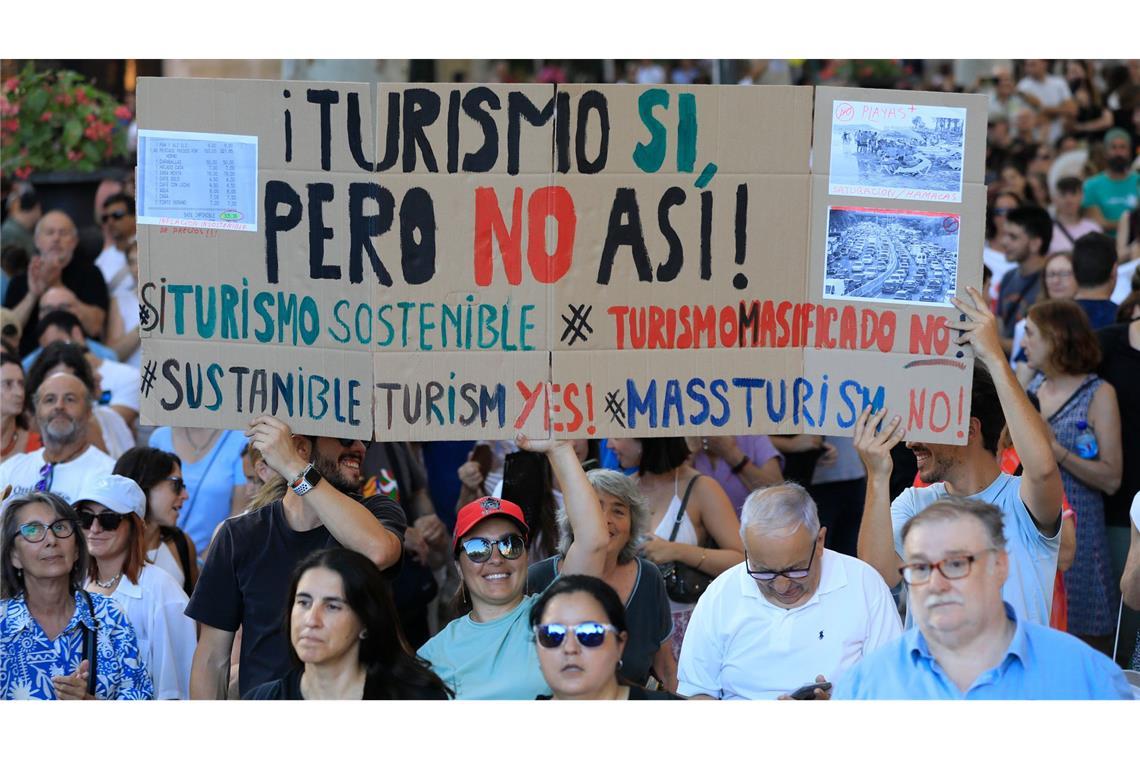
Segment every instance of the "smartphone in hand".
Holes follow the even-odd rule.
[[[807,684],[795,690],[789,695],[792,700],[812,700],[816,699],[814,690],[819,689],[827,693],[832,687],[831,682],[814,682],[816,683]]]

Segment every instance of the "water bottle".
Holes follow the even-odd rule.
[[[1099,449],[1095,433],[1085,420],[1081,420],[1077,422],[1078,432],[1075,443],[1075,450],[1078,456],[1084,459],[1096,459],[1099,453]]]

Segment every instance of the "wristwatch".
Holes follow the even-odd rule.
[[[289,486],[297,496],[302,496],[310,491],[321,481],[322,477],[321,473],[316,469],[312,463],[308,463]]]

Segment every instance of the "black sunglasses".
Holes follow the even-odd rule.
[[[170,481],[176,494],[180,494],[186,487],[185,480],[181,477],[175,477],[171,476],[166,478],[165,480]]]
[[[358,439],[337,438],[338,443],[344,448],[348,448],[352,446],[357,443]]]
[[[112,219],[116,220],[120,220],[129,214],[124,210],[117,210],[111,212],[105,213],[100,216],[101,223],[105,224]]]
[[[97,520],[102,530],[110,532],[118,529],[124,519],[124,515],[113,512],[107,511],[97,514],[87,510],[83,509],[77,511],[79,522],[81,526],[84,530],[90,530]]]
[[[460,545],[464,552],[471,561],[477,564],[482,564],[491,559],[493,550],[497,545],[500,555],[507,560],[517,559],[525,552],[525,543],[521,535],[515,534],[510,534],[494,541],[480,536],[461,541]]]
[[[584,647],[593,648],[603,645],[607,631],[617,632],[616,627],[596,622],[583,622],[575,626],[553,623],[536,626],[535,631],[537,641],[544,648],[556,648],[562,645],[568,632],[573,632],[578,642]]]

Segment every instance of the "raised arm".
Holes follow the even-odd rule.
[[[890,480],[893,469],[892,450],[905,436],[905,429],[900,416],[895,416],[880,427],[887,418],[888,411],[885,407],[874,413],[869,405],[862,412],[855,425],[853,443],[867,471],[867,484],[864,507],[857,543],[857,557],[875,568],[889,587],[897,585],[900,580],[899,567],[901,560],[895,550],[890,495]]]
[[[402,537],[378,521],[375,515],[354,498],[341,492],[326,479],[322,480],[302,497],[304,504],[315,512],[321,522],[342,546],[365,555],[383,570],[396,564],[402,555]],[[252,445],[261,452],[266,463],[288,482],[292,482],[308,464],[294,445],[292,432],[286,424],[272,417],[263,415],[255,418],[251,423],[246,434]]]
[[[1050,443],[1053,436],[1046,422],[1033,406],[1011,370],[1000,347],[995,318],[985,305],[984,296],[973,287],[968,287],[969,298],[951,298],[952,302],[968,318],[955,326],[963,332],[957,342],[961,345],[969,344],[974,348],[976,359],[984,363],[993,380],[1013,444],[1020,457],[1023,468],[1020,495],[1037,524],[1052,535],[1051,529],[1058,524],[1064,492],[1060,475]]]
[[[546,455],[561,487],[565,508],[574,537],[562,565],[562,574],[583,574],[598,577],[602,574],[609,537],[599,500],[580,463],[570,441],[542,440],[532,440],[520,433],[515,440],[519,448]]]

